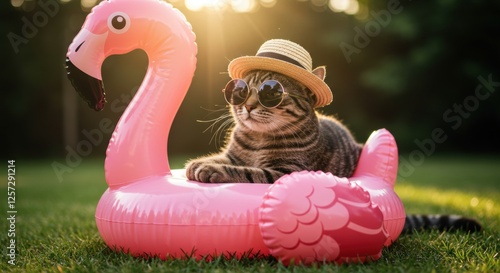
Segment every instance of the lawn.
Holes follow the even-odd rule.
[[[451,157],[430,157],[409,176],[399,178],[396,190],[403,201],[408,213],[446,213],[463,214],[477,218],[484,225],[485,231],[476,234],[427,232],[402,236],[391,247],[384,250],[382,258],[373,263],[344,265],[320,264],[312,266],[296,266],[286,267],[269,257],[246,258],[242,260],[219,258],[211,262],[197,261],[190,259],[161,261],[157,259],[139,259],[111,251],[100,238],[94,222],[95,207],[105,188],[102,159],[86,159],[70,173],[64,173],[62,181],[58,180],[51,166],[52,161],[28,162],[16,160],[15,241],[16,254],[15,265],[10,265],[8,253],[10,244],[9,230],[7,194],[7,171],[2,172],[1,196],[3,213],[1,228],[2,261],[0,271],[23,272],[181,272],[417,272],[500,272],[499,252],[500,248],[500,157],[455,156]],[[4,162],[5,170],[8,164]]]

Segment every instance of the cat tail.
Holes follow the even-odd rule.
[[[437,214],[433,215],[423,214],[417,214],[413,215],[406,215],[405,223],[402,234],[410,234],[416,231],[427,231],[431,230],[448,231],[460,231],[472,233],[473,232],[478,232],[483,229],[481,225],[477,220],[458,215]]]

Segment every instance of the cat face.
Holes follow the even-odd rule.
[[[314,98],[312,94],[306,87],[294,80],[278,73],[266,71],[252,71],[242,79],[248,84],[250,93],[248,98],[242,105],[231,106],[233,117],[237,124],[243,129],[264,133],[279,133],[290,130],[294,123],[309,117],[311,113],[314,113]],[[273,108],[265,107],[259,102],[257,90],[264,82],[269,80],[274,80],[279,82],[290,95],[285,95],[282,102],[278,106]]]

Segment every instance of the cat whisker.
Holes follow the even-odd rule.
[[[203,110],[210,112],[208,115],[219,112],[226,111],[227,111],[228,105],[224,105],[223,107],[222,105],[222,108],[214,109],[210,109],[203,107],[199,107]],[[216,107],[219,105],[215,105]]]
[[[222,133],[228,130],[226,129],[234,123],[235,122],[231,119],[226,119],[218,128],[212,136],[209,143],[211,144],[213,140],[215,140],[215,144],[217,148],[219,148],[218,141],[216,140],[220,140],[223,137],[224,133]]]
[[[234,123],[231,113],[226,109],[230,106],[225,105],[223,108],[215,109],[201,108],[210,112],[207,117],[216,113],[223,113],[219,116],[214,118],[204,120],[202,119],[196,121],[200,123],[211,123],[207,128],[203,130],[203,133],[209,132],[212,133],[209,143],[210,144],[215,141],[216,148],[219,148],[218,141],[222,136],[224,131],[226,131],[229,126]]]
[[[222,108],[216,109],[210,109],[202,107],[200,107],[200,108],[209,112],[206,116],[206,117],[220,112],[223,112],[223,114],[222,116],[230,115],[231,114],[227,113],[227,106]],[[197,120],[195,121],[203,123],[216,121],[218,119],[222,117],[220,116],[213,119],[205,120]]]
[[[206,132],[208,128],[213,127],[213,124],[216,123],[224,117],[219,117],[214,119],[208,120],[196,120],[197,122],[202,123],[213,123],[202,132]]]
[[[210,132],[213,132],[213,128],[214,128],[216,124],[229,118],[231,118],[231,114],[226,113],[216,118],[208,120],[197,120],[197,122],[204,123],[213,123],[207,127],[203,132],[204,133],[210,130]]]

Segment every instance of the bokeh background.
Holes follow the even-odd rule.
[[[302,45],[312,54],[314,66],[327,65],[327,81],[335,95],[333,103],[319,111],[337,116],[345,122],[362,143],[374,129],[387,128],[395,135],[401,154],[414,154],[413,161],[419,161],[417,150],[426,156],[437,154],[487,154],[496,156],[500,155],[500,2],[488,0],[438,0],[434,1],[402,0],[373,1],[358,0],[177,0],[170,2],[184,13],[196,32],[199,51],[197,68],[192,84],[175,120],[169,139],[169,156],[186,158],[217,151],[224,141],[224,134],[217,130],[220,124],[210,125],[227,109],[220,91],[229,79],[225,69],[230,60],[241,55],[253,55],[264,41],[274,38],[290,39]],[[83,132],[97,132],[100,120],[109,119],[115,124],[141,82],[147,68],[147,56],[140,51],[108,58],[102,68],[108,103],[103,112],[93,112],[78,96],[66,78],[64,65],[67,48],[93,6],[100,2],[95,0],[5,0],[0,2],[0,33],[1,79],[2,159],[49,159],[64,163],[70,151],[76,151],[88,136]],[[81,158],[104,156],[110,133],[102,132],[102,140],[94,141],[90,150],[86,149]],[[439,142],[430,143],[437,129],[440,133]]]

